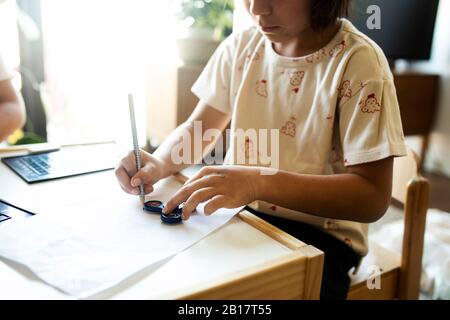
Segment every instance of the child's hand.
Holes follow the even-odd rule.
[[[136,195],[139,195],[139,186],[142,182],[144,185],[144,193],[147,194],[153,192],[153,185],[158,181],[164,177],[164,164],[161,160],[142,150],[141,151],[141,162],[142,166],[138,173],[136,170],[136,165],[134,152],[131,151],[126,157],[122,158],[115,170],[115,174],[121,187],[125,192]]]
[[[211,166],[203,168],[193,177],[187,181],[184,185],[167,203],[163,212],[170,212],[178,205],[184,202],[183,211],[183,219],[187,220],[198,204],[210,200],[206,205],[204,209],[204,214],[209,215],[221,208],[236,208],[250,203],[257,199],[257,189],[256,182],[260,172],[258,168],[238,166]]]

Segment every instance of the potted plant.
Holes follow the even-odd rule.
[[[183,60],[187,62],[205,63],[210,57],[221,41],[231,33],[233,22],[233,11],[234,9],[233,0],[178,0],[177,21],[178,19],[180,30],[180,36],[177,40],[177,45],[179,57]]]

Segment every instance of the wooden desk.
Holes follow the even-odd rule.
[[[414,72],[394,72],[394,78],[401,115],[404,133],[406,135],[420,135],[422,139],[421,161],[419,167],[422,168],[429,142],[429,136],[433,126],[436,114],[439,85],[439,76],[435,74],[430,74]]]
[[[139,272],[123,282],[93,297],[99,299],[176,299],[181,298],[204,299],[319,299],[324,254],[312,246],[307,245],[260,219],[248,212],[243,211],[226,225],[194,245],[180,253],[165,263],[149,270]],[[103,183],[116,183],[113,171],[108,171],[29,185],[16,176],[12,171],[0,162],[0,195],[4,200],[32,211],[43,212],[59,198],[73,196],[88,201]],[[43,283],[25,268],[0,258],[0,299],[69,299],[70,297]],[[181,265],[184,273],[178,277],[172,276],[180,272]],[[3,152],[0,157],[8,155]]]

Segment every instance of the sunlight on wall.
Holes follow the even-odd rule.
[[[145,141],[145,82],[147,65],[154,60],[175,59],[175,23],[169,9],[169,1],[107,0],[90,1],[86,0],[47,0],[42,2],[42,10],[45,58],[48,100],[47,110],[49,121],[48,129],[50,141],[62,143],[108,140],[114,140],[127,145],[131,138],[128,113],[127,92],[134,93],[140,143],[142,146]]]
[[[4,2],[0,1],[0,52],[8,68],[16,69],[20,63],[18,37],[16,22],[16,5],[14,0],[5,0]],[[17,77],[14,79],[14,83],[18,89],[20,86],[20,77]]]

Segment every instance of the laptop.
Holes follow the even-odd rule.
[[[116,145],[112,143],[106,144],[82,145],[78,146],[66,147],[56,151],[8,157],[1,158],[2,162],[18,175],[21,178],[29,184],[57,179],[79,175],[107,170],[113,169],[117,161],[118,150]]]
[[[1,158],[2,162],[18,175],[18,176],[29,184],[79,175],[113,169],[117,160],[118,150],[117,145],[113,143],[99,144],[81,145],[65,147],[56,151],[46,152]],[[0,198],[0,223],[4,223],[30,217],[36,214],[16,206]]]
[[[21,219],[27,218],[32,216],[35,215],[35,214],[28,211],[15,206],[1,199],[0,200],[0,223],[5,223],[3,222],[11,221],[11,219],[14,219],[14,221]]]

